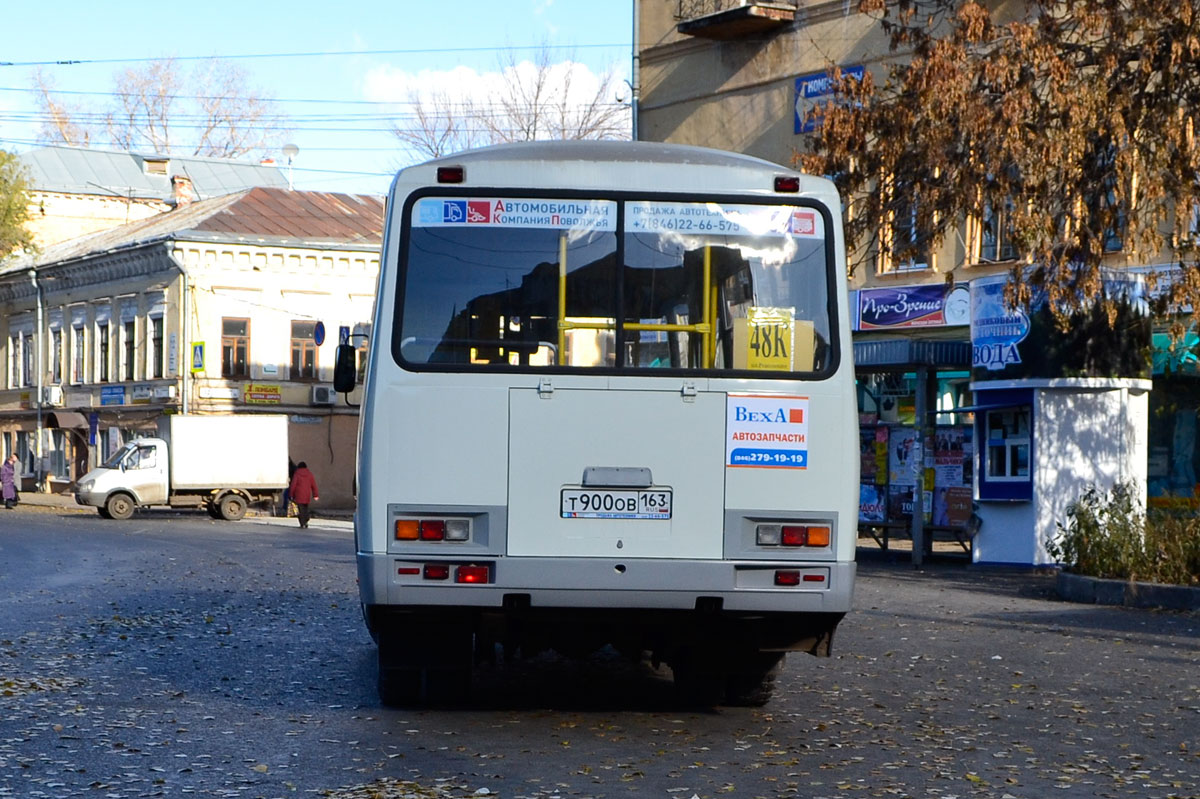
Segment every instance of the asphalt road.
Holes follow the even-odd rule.
[[[531,663],[481,668],[476,673],[477,700],[462,708],[408,711],[382,709],[374,693],[374,649],[359,619],[350,536],[344,526],[317,528],[211,521],[202,514],[141,515],[121,524],[82,514],[0,510],[0,799],[52,797],[321,797],[351,799],[440,796],[563,797],[1014,797],[1198,797],[1200,789],[1200,615],[1069,605],[1053,599],[1051,577],[940,566],[915,573],[908,565],[861,564],[855,611],[840,627],[832,659],[791,655],[776,698],[763,709],[680,710],[667,675],[601,654],[581,663],[545,657]]]

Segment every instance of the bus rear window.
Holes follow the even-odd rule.
[[[827,363],[831,334],[829,268],[823,217],[815,209],[795,206],[724,203],[494,197],[422,197],[410,206],[394,351],[400,363],[417,368],[426,365],[528,369],[552,368],[645,370],[821,372]]]

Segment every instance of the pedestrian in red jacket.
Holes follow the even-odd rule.
[[[300,529],[307,528],[310,517],[309,503],[319,500],[319,492],[315,478],[312,473],[307,467],[306,462],[301,461],[298,465],[290,483],[289,490],[291,501],[297,504]]]

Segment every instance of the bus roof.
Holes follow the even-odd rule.
[[[661,188],[698,189],[704,181],[714,181],[706,187],[715,191],[745,191],[772,195],[774,176],[796,175],[801,177],[800,194],[831,195],[833,186],[825,179],[800,174],[795,169],[751,156],[709,148],[671,143],[618,141],[537,141],[498,145],[465,151],[436,159],[402,170],[397,178],[399,182],[428,185],[435,182],[436,167],[453,165],[467,167],[467,185],[511,185],[517,175],[531,187],[629,188],[629,174],[595,169],[597,163],[644,165],[638,174],[641,182]],[[724,180],[714,180],[714,169],[725,170]]]

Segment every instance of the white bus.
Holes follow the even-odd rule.
[[[402,170],[391,188],[361,416],[355,524],[359,581],[366,622],[378,645],[380,700],[392,705],[462,696],[478,658],[531,655],[549,649],[572,656],[605,647],[670,666],[677,686],[690,702],[765,703],[786,651],[828,655],[834,630],[851,605],[858,498],[859,446],[839,200],[832,183],[754,158],[701,148],[649,143],[556,142],[508,145],[471,151]],[[354,388],[351,346],[339,350],[338,391]]]

